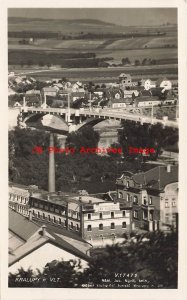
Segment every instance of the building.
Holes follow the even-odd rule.
[[[42,90],[42,94],[48,96],[54,96],[52,97],[56,96],[57,92],[57,89],[54,87],[44,87]]]
[[[50,225],[61,230],[65,230],[80,237],[94,246],[102,246],[119,241],[123,236],[124,233],[130,231],[130,215],[128,211],[122,210],[118,202],[113,202],[110,200],[105,200],[87,195],[81,195],[70,193],[65,193],[61,192],[55,193],[49,193],[44,191],[36,190],[31,193],[29,200],[29,217],[36,222],[39,222]]]
[[[162,91],[169,90],[173,89],[172,88],[172,82],[166,78],[159,78],[156,82],[156,87],[158,87],[162,88]]]
[[[82,269],[86,267],[89,260],[89,253],[91,245],[76,236],[70,235],[67,231],[63,232],[62,229],[60,232],[58,229],[35,222],[34,222],[27,218],[10,209],[9,210],[9,272],[16,272],[20,268],[28,269],[30,267],[34,270],[39,269],[41,272],[48,262],[64,259],[64,261],[75,260],[81,260]]]
[[[121,73],[119,76],[119,80],[120,84],[124,85],[125,86],[131,86],[132,84],[132,80],[130,74]]]
[[[82,207],[81,216],[82,214],[82,235],[83,239],[90,243],[95,247],[102,247],[107,245],[105,244],[110,244],[120,242],[123,238],[124,233],[129,233],[131,229],[130,218],[130,212],[125,209],[121,209],[119,201],[115,202],[107,201],[92,197],[88,196],[81,197]]]
[[[149,170],[145,172],[139,173],[134,174],[130,172],[124,172],[120,178],[116,182],[118,198],[121,204],[121,208],[128,209],[131,214],[132,230],[142,230],[154,231],[160,229],[165,231],[166,225],[166,221],[170,222],[169,225],[171,224],[171,220],[173,220],[173,214],[177,214],[177,193],[178,171],[178,165],[168,165],[166,166],[158,166]],[[174,201],[176,205],[174,207]],[[169,207],[171,209],[166,209]]]
[[[154,98],[154,96],[150,97],[145,96],[141,96],[134,99],[134,106],[137,107],[148,107],[157,106],[161,104],[162,104],[163,101],[159,99],[159,98],[155,96]]]
[[[156,86],[156,82],[149,79],[143,79],[139,82],[141,82],[141,86],[143,86],[145,90],[150,90],[151,88],[155,88]]]
[[[161,195],[160,210],[160,229],[165,231],[169,231],[172,227],[175,228],[178,226],[178,182],[174,182],[167,185],[165,187]]]
[[[114,100],[109,100],[108,105],[108,107],[113,108],[126,108],[127,106],[127,104],[125,100],[123,99],[112,99]]]
[[[29,198],[32,191],[37,189],[37,187],[35,186],[27,186],[10,182],[9,185],[9,207],[19,213],[23,215],[28,217],[29,215]]]

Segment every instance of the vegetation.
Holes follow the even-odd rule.
[[[176,289],[178,272],[177,268],[178,262],[178,236],[176,231],[166,235],[161,232],[151,232],[144,234],[137,234],[131,233],[130,238],[126,238],[123,243],[111,246],[107,246],[105,249],[101,249],[97,252],[93,250],[92,256],[89,262],[88,267],[81,272],[81,267],[80,263],[73,261],[64,262],[63,260],[59,261],[55,260],[48,263],[42,271],[34,271],[31,269],[26,270],[20,269],[15,274],[9,273],[9,287],[37,287],[72,288],[70,287],[79,288],[83,287],[98,288],[121,288],[125,289],[132,288],[134,289],[139,288],[164,288]],[[28,280],[28,282],[19,282],[15,280],[20,277],[30,279],[34,278],[38,280]],[[51,282],[49,278],[58,278],[57,282]]]
[[[127,122],[123,121],[123,129],[119,131],[118,136],[119,142],[122,147],[124,155],[128,155],[129,147],[138,148],[154,148],[156,153],[150,153],[150,156],[145,156],[141,153],[137,153],[129,155],[129,159],[133,160],[136,158],[143,160],[149,159],[156,160],[162,152],[163,147],[171,144],[175,144],[178,140],[178,130],[173,128],[167,127],[163,128],[161,124],[152,125],[144,124],[143,125],[139,124],[134,124],[134,122]]]

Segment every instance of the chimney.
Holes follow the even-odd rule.
[[[171,173],[171,165],[169,163],[167,166],[167,173]]]
[[[42,225],[41,229],[42,227],[41,235],[44,236],[46,235],[46,227],[47,229],[46,225]]]
[[[53,150],[51,153],[49,150],[49,164],[48,181],[48,190],[50,193],[55,192],[55,158]],[[49,147],[53,147],[54,149],[54,137],[53,133],[50,133],[50,142]]]
[[[32,221],[32,213],[33,212],[29,211],[29,221]]]

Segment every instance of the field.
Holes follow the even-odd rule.
[[[99,58],[106,57],[112,57],[116,60],[121,61],[121,59],[127,57],[132,61],[133,61],[137,59],[142,60],[145,58],[156,59],[160,59],[177,58],[177,49],[175,48],[167,49],[169,48],[151,49],[145,48],[147,49],[143,49],[119,50],[104,50],[101,52],[98,51],[97,53],[97,57]]]
[[[113,81],[114,82],[118,80],[119,75],[123,72],[131,74],[134,80],[138,80],[142,78],[152,78],[150,79],[155,80],[161,77],[165,76],[169,79],[173,79],[176,83],[178,76],[177,70],[177,65],[163,65],[159,66],[150,66],[128,67],[102,68],[75,68],[65,69],[61,68],[45,70],[36,70],[36,68],[31,68],[23,69],[18,66],[12,67],[8,70],[12,70],[18,73],[23,74],[24,73],[34,77],[41,80],[48,80],[52,78],[60,78],[65,77],[70,80],[75,81],[80,80],[84,82],[92,81],[97,82],[109,82]]]

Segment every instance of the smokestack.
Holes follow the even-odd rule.
[[[49,164],[48,181],[48,190],[51,194],[51,192],[55,192],[55,160],[54,151],[49,151]],[[49,147],[53,147],[54,149],[54,137],[53,133],[50,133],[50,142]]]

